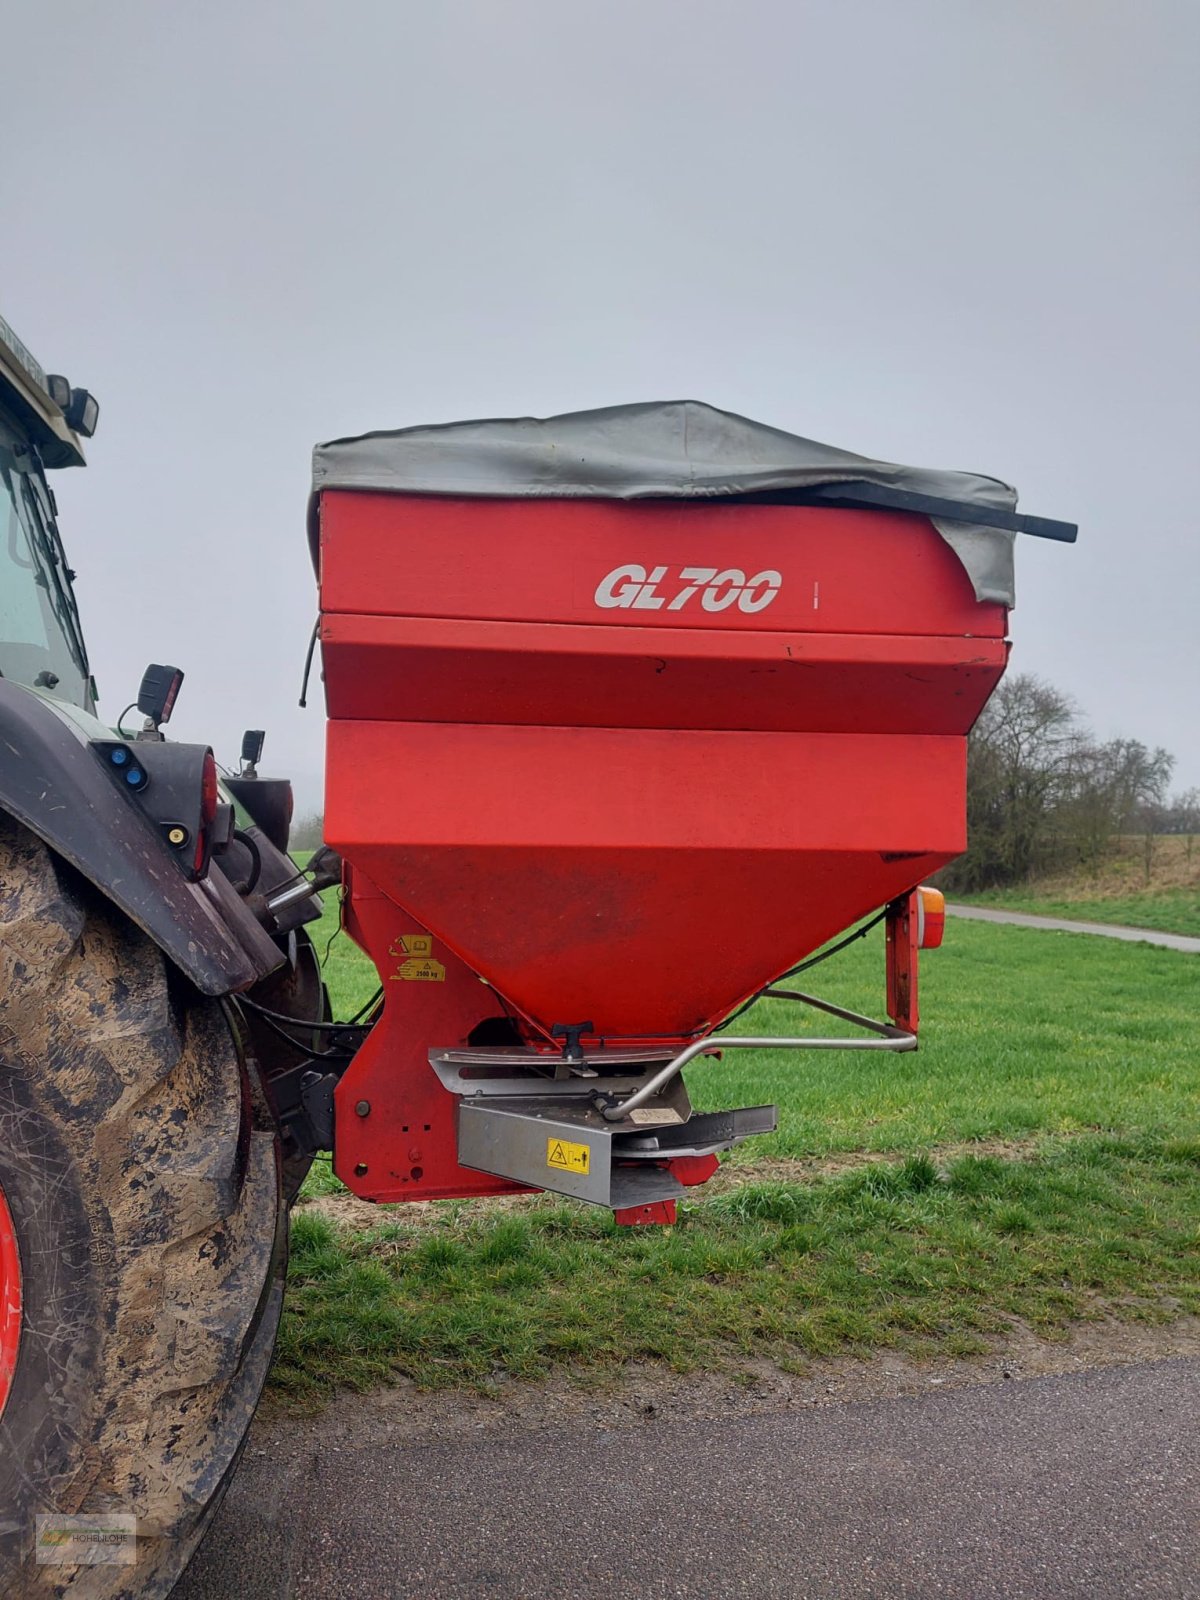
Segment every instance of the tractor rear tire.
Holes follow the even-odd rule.
[[[19,1332],[0,1353],[0,1593],[8,1600],[70,1595],[82,1600],[164,1597],[178,1579],[232,1475],[267,1374],[282,1305],[287,1221],[280,1190],[279,1145],[226,1006],[192,990],[137,928],[26,831],[0,818],[0,1231],[15,1241],[20,1270],[7,1298],[20,1300]],[[39,1538],[37,1517],[122,1513],[137,1518],[132,1564],[54,1565],[53,1529]]]

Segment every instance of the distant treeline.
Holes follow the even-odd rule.
[[[293,854],[310,852],[320,847],[323,842],[323,813],[309,813],[294,819],[290,836],[290,849]]]
[[[1001,681],[970,736],[968,751],[968,851],[943,874],[948,887],[961,892],[1003,886],[1053,872],[1098,866],[1123,835],[1144,834],[1149,844],[1159,833],[1192,834],[1200,830],[1200,790],[1168,796],[1175,758],[1162,747],[1150,748],[1133,738],[1098,741],[1070,698],[1040,678],[1025,673]]]

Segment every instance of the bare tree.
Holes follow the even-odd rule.
[[[1174,797],[1167,808],[1163,824],[1163,832],[1184,836],[1186,840],[1185,850],[1187,866],[1190,872],[1192,862],[1194,839],[1200,828],[1200,789],[1191,788]]]
[[[1083,862],[1098,866],[1121,833],[1143,832],[1147,875],[1152,867],[1155,836],[1170,825],[1166,794],[1174,762],[1169,752],[1125,737],[1097,743],[1070,698],[1043,680],[1025,673],[1002,681],[970,736],[968,756],[968,852],[946,874],[950,886],[970,890],[1024,881],[1039,872]]]
[[[1056,807],[1069,792],[1083,737],[1076,709],[1068,696],[1033,675],[1021,674],[1002,681],[969,737],[968,792],[969,851],[954,876],[960,887],[969,888],[1023,880],[1049,856]]]
[[[1200,788],[1191,788],[1172,797],[1165,810],[1162,831],[1166,833],[1178,835],[1192,835],[1200,831]]]
[[[1140,832],[1151,838],[1162,829],[1167,786],[1175,760],[1164,748],[1150,749],[1137,740],[1119,738],[1100,744],[1085,742],[1079,752],[1073,793],[1062,809],[1061,822],[1064,837],[1075,841],[1079,858],[1094,866],[1109,852],[1117,835]]]

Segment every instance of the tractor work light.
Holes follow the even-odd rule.
[[[257,777],[257,765],[261,761],[265,740],[265,730],[247,729],[243,734],[240,755],[240,775],[249,778]]]
[[[67,378],[60,374],[45,375],[43,386],[45,391],[62,412],[69,427],[85,438],[90,438],[94,435],[98,421],[99,411],[98,402],[87,389],[73,388]]]
[[[265,742],[265,730],[248,728],[243,734],[238,775],[225,780],[227,788],[250,815],[255,825],[271,843],[284,852],[288,850],[294,807],[294,796],[290,781],[284,779],[262,778],[258,770]]]
[[[98,403],[88,390],[72,388],[69,405],[65,409],[65,416],[69,426],[86,438],[91,438],[94,434],[98,421],[99,411]]]
[[[175,666],[152,663],[145,669],[141,682],[136,703],[138,709],[156,729],[170,719],[184,676],[183,671]]]

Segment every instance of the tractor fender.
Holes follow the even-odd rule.
[[[0,808],[31,831],[130,918],[204,995],[217,996],[247,989],[280,966],[285,957],[220,873],[213,873],[198,883],[189,882],[150,819],[117,786],[92,751],[87,734],[47,699],[11,681],[0,679]]]

